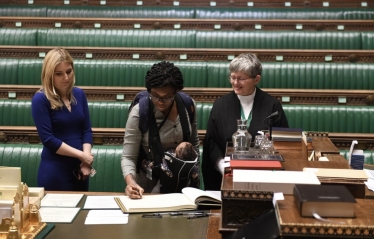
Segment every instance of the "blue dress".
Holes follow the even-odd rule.
[[[76,191],[88,191],[89,182],[88,178],[84,181],[80,181],[74,176],[73,171],[80,166],[81,162],[79,159],[71,157],[55,154],[63,142],[68,145],[79,150],[83,150],[83,144],[86,143],[92,144],[92,132],[87,100],[83,90],[74,87],[72,93],[78,103],[71,103],[71,113],[65,106],[57,110],[52,110],[50,103],[42,91],[37,92],[32,99],[32,115],[40,138],[44,146],[42,151],[40,164],[38,174],[38,186],[43,187],[47,190]]]

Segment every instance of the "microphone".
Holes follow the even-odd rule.
[[[278,111],[277,111],[273,113],[264,119],[269,119],[273,117],[278,116]]]

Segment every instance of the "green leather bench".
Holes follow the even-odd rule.
[[[243,32],[233,31],[211,31],[179,30],[125,30],[113,29],[111,30],[89,29],[9,29],[0,29],[0,34],[3,36],[0,41],[2,45],[73,46],[110,47],[141,47],[164,48],[244,48],[290,49],[332,49],[361,50],[365,45],[365,49],[371,49],[372,45],[370,43],[374,33],[370,32],[343,32],[295,31],[247,31]],[[362,40],[362,35],[365,36]]]
[[[286,62],[263,62],[263,67],[262,80],[258,86],[262,88],[321,89],[333,89],[374,90],[374,81],[371,79],[374,74],[374,65],[370,63],[328,63]],[[75,64],[76,84],[79,86],[144,86],[144,79],[147,71],[156,61],[116,60],[88,60],[76,59]],[[210,88],[225,87],[231,87],[227,79],[229,62],[206,62],[178,61],[174,64],[181,69],[185,80],[185,87],[206,87]],[[27,85],[41,85],[40,77],[43,59],[0,59],[0,70],[3,76],[0,80],[0,84]]]
[[[90,183],[89,190],[92,191],[115,192],[123,192],[126,185],[122,173],[120,164],[122,151],[122,146],[95,146],[92,149],[95,159],[93,166],[97,171],[95,177],[90,178]],[[0,144],[0,165],[4,166],[21,167],[21,174],[22,181],[27,183],[28,186],[33,187],[37,186],[37,176],[42,148],[42,144]]]
[[[99,146],[95,145],[92,149],[92,153],[94,154],[94,161],[92,165],[97,171],[96,175],[90,179],[89,191],[102,192],[124,192],[126,185],[122,173],[120,161],[121,161],[122,150],[122,146]],[[42,144],[0,144],[0,166],[4,166],[21,167],[21,178],[29,187],[33,187],[37,186],[37,176],[42,148]],[[202,147],[200,147],[200,158],[202,155]],[[200,188],[204,188],[202,184]]]
[[[134,6],[119,6],[115,7],[105,6],[63,6],[23,5],[0,5],[0,16],[27,16],[50,17],[74,17],[97,18],[197,18],[204,19],[208,18],[213,19],[319,19],[334,20],[367,20],[374,19],[374,10],[365,8],[296,8],[261,8],[209,7],[176,7],[158,6],[154,7]]]
[[[131,102],[114,102],[110,101],[100,102],[94,101],[96,102],[88,102],[92,127],[101,128],[125,128],[126,123],[128,116],[128,110]],[[0,125],[5,126],[35,126],[31,113],[31,100],[28,101],[24,100],[0,100]]]
[[[374,133],[374,126],[369,123],[374,121],[374,108],[371,106],[347,106],[341,105],[337,106],[327,105],[283,105],[286,114],[289,122],[290,127],[301,128],[306,131],[323,131],[341,133]],[[89,104],[90,115],[92,127],[97,128],[125,128],[128,115],[128,109],[131,102],[115,102],[107,101],[103,102],[91,101]],[[23,100],[0,100],[0,125],[7,126],[33,126],[34,124],[31,114],[31,102]],[[213,103],[207,103],[197,102],[197,111],[198,129],[203,130],[207,128],[207,123]]]
[[[34,5],[11,5],[5,4],[7,5],[0,5],[0,16],[10,16],[29,17],[46,17],[47,8],[46,6]]]

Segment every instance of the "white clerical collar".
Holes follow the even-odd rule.
[[[255,94],[256,92],[256,87],[254,91],[251,95],[241,96],[243,95],[238,95],[237,94],[238,98],[242,104],[248,104],[254,101]]]

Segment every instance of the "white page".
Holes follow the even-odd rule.
[[[369,178],[374,179],[374,170],[364,169],[364,170],[366,173],[368,177]]]
[[[39,210],[41,217],[41,221],[44,222],[63,223],[70,223],[73,221],[80,209],[80,208],[65,208],[56,207],[58,208],[48,207],[43,207],[39,209]]]
[[[161,211],[157,209],[165,208],[169,209],[173,207],[178,207],[184,205],[197,206],[187,198],[187,197],[180,193],[170,193],[168,194],[147,195],[143,195],[141,199],[137,200],[131,199],[127,196],[119,196],[121,201],[128,210],[137,209],[143,212],[154,211]],[[182,210],[185,208],[181,208],[178,210]]]
[[[87,196],[86,199],[83,209],[119,209],[119,207],[115,200],[114,201],[114,196]]]
[[[366,186],[367,186],[369,190],[374,191],[374,180],[370,178],[369,178],[367,182],[364,182]]]
[[[85,223],[86,225],[101,224],[127,224],[128,220],[129,214],[125,214],[120,210],[90,210],[86,218]]]
[[[41,201],[41,207],[76,207],[82,198],[84,194],[46,194],[46,195]]]
[[[208,196],[220,201],[222,201],[221,198],[221,191],[205,191],[198,189],[190,187],[186,187],[182,189],[183,194],[187,197],[193,202],[195,202],[196,198],[197,198],[200,196]]]
[[[214,195],[215,198],[222,200],[221,197],[221,191],[213,191],[207,190],[206,192],[210,195]]]

